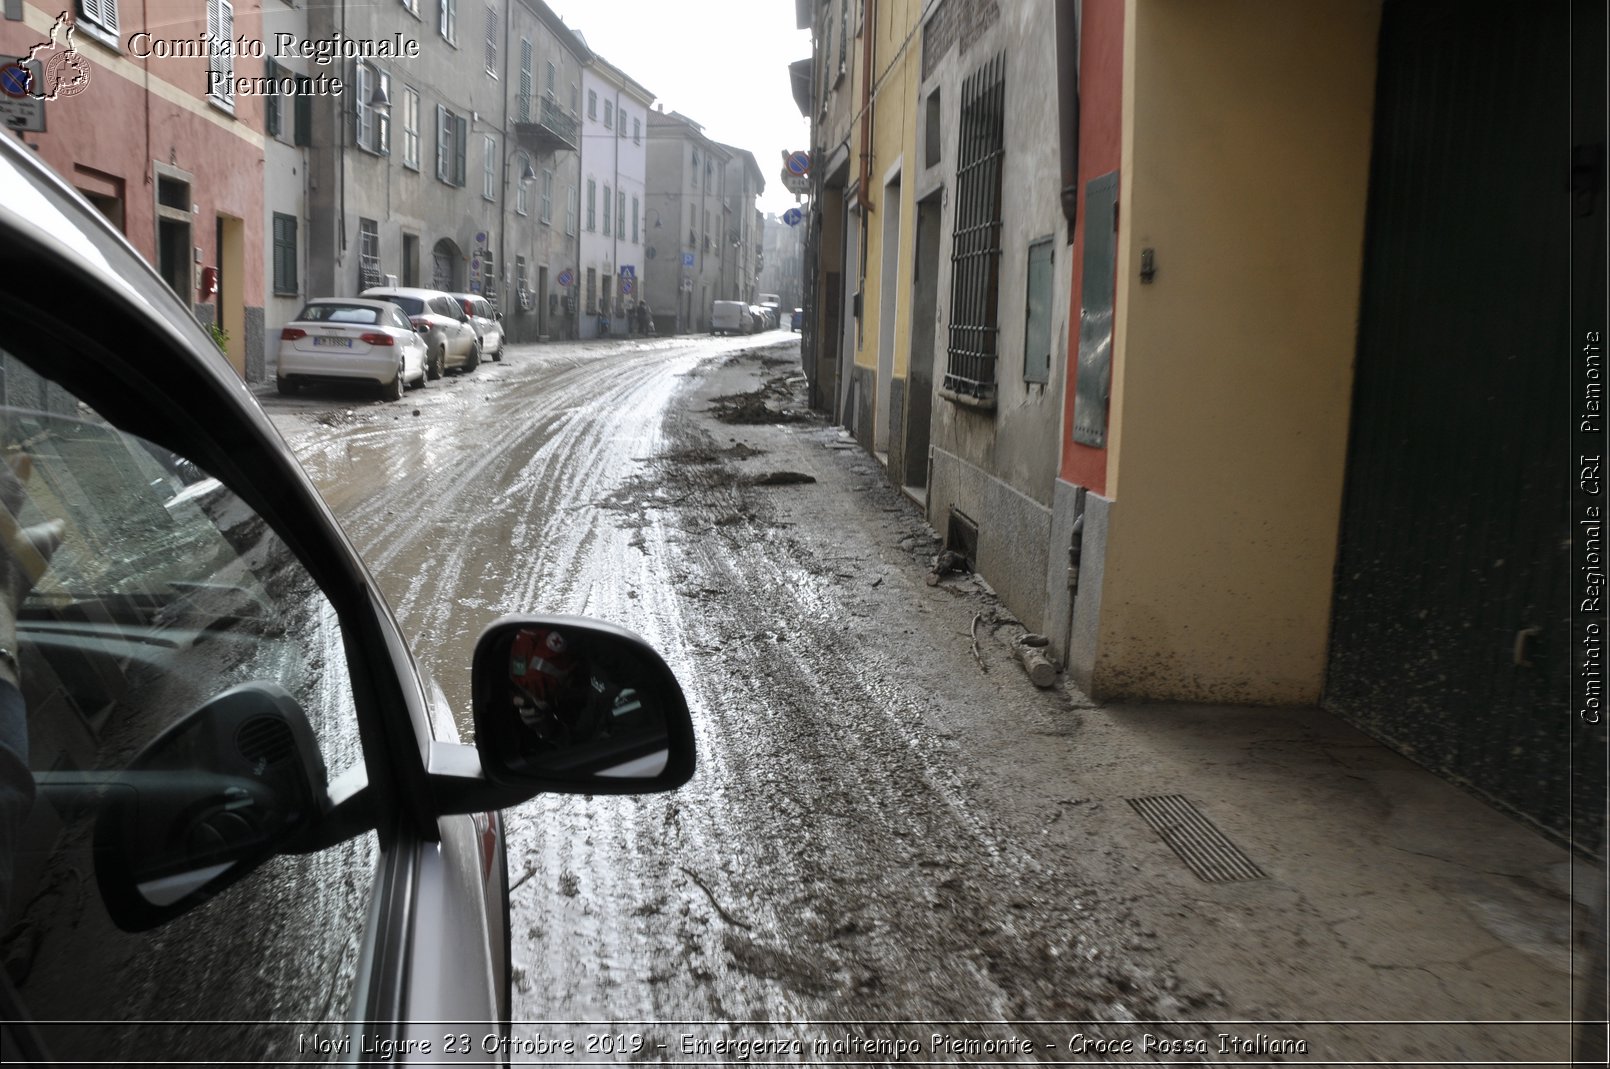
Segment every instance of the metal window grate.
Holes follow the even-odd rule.
[[[1005,56],[1002,52],[968,77],[963,84],[958,143],[957,192],[952,245],[952,284],[947,369],[943,385],[947,391],[993,401],[996,389],[1002,166],[1004,151],[1004,108]]]

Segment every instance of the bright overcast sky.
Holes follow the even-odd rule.
[[[796,28],[794,0],[621,0],[601,5],[594,0],[548,0],[549,6],[584,37],[590,47],[656,95],[655,107],[678,111],[697,122],[711,139],[751,151],[767,184],[757,205],[763,213],[781,213],[797,203],[779,182],[784,150],[809,150],[809,122],[801,115],[790,88],[788,63],[810,56],[810,32]]]

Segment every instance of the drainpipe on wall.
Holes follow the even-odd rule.
[[[858,183],[860,188],[859,199],[862,210],[861,277],[865,277],[867,218],[874,210],[870,184],[872,162],[871,157],[873,98],[872,91],[872,78],[875,36],[873,31],[876,21],[877,0],[866,0],[861,29],[866,38],[863,48],[863,84],[861,114],[861,142]]]
[[[1077,215],[1079,127],[1079,61],[1082,2],[1075,1],[1055,4],[1055,41],[1058,117],[1061,181],[1060,197],[1062,209],[1067,225],[1066,241],[1072,244]]]

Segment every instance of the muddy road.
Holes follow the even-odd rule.
[[[700,771],[679,793],[638,798],[547,797],[511,813],[516,1036],[578,1031],[541,1022],[610,1022],[663,1058],[722,1040],[775,1040],[768,1060],[821,1060],[823,1036],[850,1056],[891,1056],[900,1037],[955,1036],[931,1057],[1066,1057],[1067,1026],[1000,1026],[1001,1021],[1157,1020],[1199,1014],[1216,999],[1175,980],[1122,897],[1089,892],[1059,821],[1080,799],[1034,789],[1039,736],[1058,736],[1080,712],[1068,696],[1030,688],[990,635],[1012,622],[972,579],[929,589],[921,577],[935,546],[917,508],[885,485],[873,462],[806,411],[800,401],[798,343],[785,333],[759,339],[665,339],[633,344],[512,347],[509,358],[382,405],[362,396],[271,399],[266,405],[379,578],[424,667],[445,687],[467,735],[471,643],[486,622],[511,611],[586,613],[635,629],[662,651],[684,685],[697,723]],[[1033,1053],[1002,1045],[1020,1035],[1036,1041]],[[845,1021],[926,1022],[847,1027]],[[993,672],[974,659],[976,635]]]

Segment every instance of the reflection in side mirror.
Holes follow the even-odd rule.
[[[631,793],[671,789],[690,779],[695,765],[691,719],[679,684],[661,657],[639,637],[608,624],[577,617],[509,617],[492,624],[478,641],[473,668],[473,711],[477,748],[486,778],[502,786],[594,793]]]
[[[318,823],[328,805],[327,775],[313,731],[295,699],[277,683],[255,682],[231,688],[180,720],[152,741],[123,772],[109,774],[94,828],[96,877],[110,918],[126,931],[143,931],[185,912],[243,876]]]

